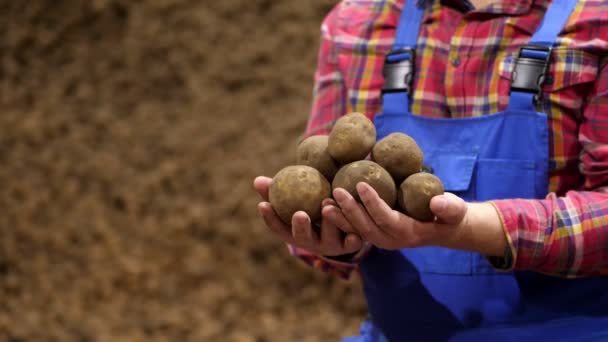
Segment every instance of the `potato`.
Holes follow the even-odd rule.
[[[355,186],[360,182],[365,182],[375,189],[381,199],[383,199],[392,209],[396,200],[396,186],[390,174],[383,168],[375,162],[367,160],[360,160],[348,164],[342,167],[336,174],[332,184],[332,189],[342,188],[349,192],[357,201],[361,201]]]
[[[328,181],[332,181],[338,169],[338,164],[327,151],[328,141],[329,139],[327,135],[317,135],[308,137],[299,144],[296,152],[297,164],[310,166],[316,169],[324,175]]]
[[[365,159],[370,152],[375,143],[376,137],[376,132],[375,127],[372,122],[364,115],[360,113],[350,113],[337,120],[329,135],[328,146],[328,151],[333,158],[342,164],[346,164],[355,161]]]
[[[318,171],[310,166],[300,165],[288,166],[282,169],[274,176],[269,188],[269,200],[273,208],[282,221],[291,226],[292,215],[298,211],[304,211],[310,216],[311,222],[318,222],[321,218],[322,201],[331,196],[331,188],[330,184],[324,176]]]
[[[376,143],[372,150],[372,159],[384,168],[391,174],[395,181],[399,184],[410,175],[420,172],[422,168],[423,154],[421,150],[414,139],[407,135],[402,133],[391,133]]]
[[[399,186],[398,201],[401,207],[405,209],[405,213],[409,216],[419,221],[428,222],[433,221],[435,216],[430,208],[430,204],[431,198],[444,193],[444,188],[440,179],[432,174],[420,172],[410,176]]]

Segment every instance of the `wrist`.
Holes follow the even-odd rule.
[[[482,203],[467,203],[467,211],[464,218],[456,228],[455,233],[443,245],[444,247],[472,251],[488,256],[504,256],[504,252],[507,245],[507,240],[498,214],[494,206],[487,202]]]

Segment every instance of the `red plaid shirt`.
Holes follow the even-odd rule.
[[[518,270],[528,269],[554,275],[570,277],[608,273],[608,1],[604,0],[580,1],[560,34],[553,52],[548,81],[544,85],[544,100],[537,104],[537,110],[548,114],[550,134],[550,194],[543,200],[524,200],[518,199],[493,201],[500,214],[511,249],[512,259],[511,267]],[[527,43],[540,23],[549,1],[545,0],[503,0],[484,8],[468,10],[459,0],[462,8],[437,1],[426,11],[418,40],[416,66],[420,72],[415,80],[412,104],[412,113],[432,117],[473,117],[506,110],[514,57],[520,46]],[[404,0],[343,0],[326,17],[322,26],[322,39],[315,78],[313,106],[305,136],[328,133],[335,121],[346,113],[354,111],[365,113],[371,118],[381,109],[382,66],[385,54],[390,51]],[[311,264],[346,277],[356,268],[357,260],[365,256],[365,249],[349,263],[338,263],[291,247],[292,252]]]

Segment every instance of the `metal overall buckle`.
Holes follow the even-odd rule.
[[[399,92],[410,92],[414,71],[415,51],[413,48],[405,48],[400,48],[392,51],[386,55],[383,68],[384,84],[382,89],[382,93]]]
[[[545,81],[551,56],[552,48],[538,45],[527,45],[520,48],[512,73],[511,91],[520,91],[535,94],[534,101],[539,100],[542,94],[542,88]],[[529,54],[525,55],[524,49]]]

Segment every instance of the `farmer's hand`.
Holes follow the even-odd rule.
[[[298,247],[319,255],[334,256],[352,253],[359,251],[362,247],[362,242],[358,235],[354,234],[351,225],[342,214],[333,200],[329,199],[324,200],[322,212],[323,217],[319,234],[316,233],[311,223],[309,216],[304,211],[299,211],[294,214],[290,225],[283,223],[275,212],[268,201],[268,190],[271,182],[271,178],[265,177],[257,177],[254,181],[254,187],[261,197],[263,201],[258,204],[258,209],[268,228],[283,241],[293,246]],[[326,220],[330,215],[333,220]]]
[[[363,205],[359,204],[345,189],[335,189],[333,195],[342,212],[354,230],[365,240],[381,248],[388,249],[395,249],[428,246],[432,245],[474,251],[490,256],[503,256],[507,241],[498,214],[492,205],[488,203],[467,203],[455,195],[448,193],[433,197],[430,204],[432,210],[437,217],[434,222],[421,222],[392,209],[380,198],[375,190],[366,183],[358,183],[357,189]]]

